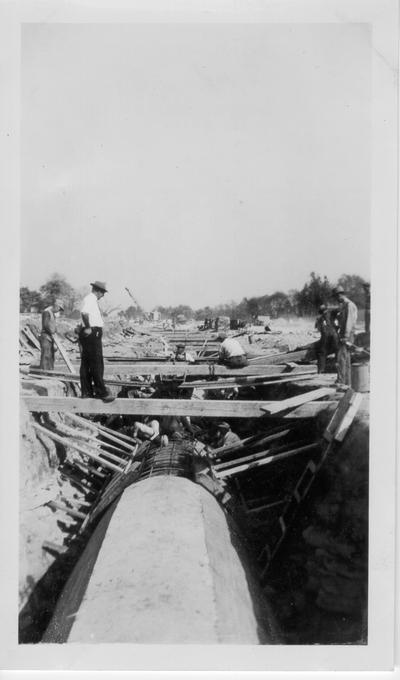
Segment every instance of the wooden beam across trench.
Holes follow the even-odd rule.
[[[201,365],[186,364],[182,362],[172,363],[147,363],[112,362],[104,364],[104,369],[105,375],[162,375],[166,376],[170,375],[189,376],[206,376],[211,375],[219,377],[237,376],[264,375],[282,373],[289,375],[295,375],[304,373],[317,372],[317,367],[308,365],[294,367],[290,371],[285,364],[279,365],[257,364],[238,369],[234,369],[221,365],[212,365],[211,367],[205,363]],[[73,362],[74,370],[79,373],[80,363]]]
[[[23,399],[29,411],[34,412],[63,412],[103,414],[138,415],[151,415],[155,416],[172,415],[181,415],[203,417],[226,418],[248,418],[267,417],[264,409],[272,406],[277,402],[263,401],[201,400],[169,399],[117,399],[110,403],[105,403],[99,399],[83,399],[72,397],[29,396],[24,395]],[[331,402],[309,402],[303,406],[304,411],[294,409],[286,417],[293,418],[301,417],[309,418],[330,405]]]

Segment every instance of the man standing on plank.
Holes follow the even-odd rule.
[[[91,282],[92,291],[84,298],[81,313],[83,325],[80,331],[79,336],[81,347],[81,358],[80,375],[82,398],[97,398],[101,399],[105,402],[111,402],[115,399],[108,391],[104,382],[104,366],[102,344],[102,337],[104,324],[99,307],[98,302],[104,295],[107,291],[105,282],[100,281]]]
[[[41,353],[40,364],[40,369],[45,370],[54,370],[54,357],[55,351],[54,340],[54,336],[57,330],[56,320],[60,313],[60,311],[64,311],[64,307],[63,303],[60,299],[56,299],[53,304],[44,309],[42,316],[42,328],[40,338]]]

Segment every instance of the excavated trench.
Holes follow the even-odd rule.
[[[21,484],[20,642],[168,642],[274,644],[367,644],[368,491],[369,417],[364,403],[342,444],[328,457],[285,534],[283,543],[266,569],[262,551],[278,530],[282,503],[290,495],[310,456],[318,460],[319,449],[311,453],[308,449],[293,458],[224,478],[222,482],[211,472],[215,462],[198,456],[191,437],[172,437],[167,447],[144,444],[138,452],[139,467],[127,474],[121,486],[98,509],[91,522],[81,520],[92,503],[94,508],[111,476],[103,477],[96,466],[84,466],[79,455],[32,429],[33,420],[47,425],[61,416],[54,414],[33,415],[22,411]],[[271,447],[271,454],[319,441],[335,407],[331,404],[315,418],[306,420],[258,419],[231,419],[230,424],[241,439],[263,432],[289,431]],[[303,382],[246,389],[243,399],[281,399],[306,391]],[[73,394],[71,384],[43,380],[25,384],[25,388],[49,394]],[[211,442],[217,421],[193,419],[198,439]],[[114,418],[112,428],[127,433],[134,417]],[[81,516],[59,512],[50,503],[56,496]],[[266,448],[254,446],[252,454]],[[171,395],[172,386],[163,387]]]

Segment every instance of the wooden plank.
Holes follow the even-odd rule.
[[[79,374],[73,373],[68,373],[60,371],[46,371],[41,369],[35,368],[30,368],[28,372],[29,376],[34,376],[46,378],[52,378],[77,382],[80,382],[80,378]],[[143,387],[143,383],[139,381],[135,382],[131,380],[125,380],[109,379],[105,378],[104,381],[107,385],[134,387]]]
[[[94,460],[103,467],[107,468],[111,470],[121,472],[123,468],[114,464],[103,458],[99,455],[80,446],[71,440],[56,434],[56,433],[36,423],[32,423],[32,427],[55,441],[63,444],[64,446],[72,448],[76,450],[81,454]]]
[[[248,508],[248,506],[245,510],[246,514],[253,514],[264,511],[273,507],[276,507],[284,504],[287,502],[287,498],[285,496],[283,499],[268,503],[268,504],[257,506],[252,508]]]
[[[339,425],[335,434],[334,439],[339,442],[343,441],[344,438],[352,423],[359,408],[361,404],[364,396],[360,393],[355,393],[352,398],[349,408],[342,421]]]
[[[106,404],[100,400],[94,399],[82,399],[74,397],[49,397],[21,395],[29,411],[36,412],[62,412],[103,414],[166,415],[184,415],[210,417],[232,418],[267,417],[264,408],[276,402],[214,400],[210,401],[201,400],[129,399],[117,399],[113,402]],[[281,417],[285,419],[312,418],[319,412],[336,402],[317,402],[304,405]]]
[[[97,431],[96,436],[92,436],[85,433],[77,428],[69,427],[64,424],[63,423],[61,432],[65,429],[71,436],[75,436],[77,439],[81,439],[89,442],[93,442],[98,445],[102,446],[102,452],[106,452],[104,447],[105,447],[118,455],[118,458],[121,462],[127,462],[125,458],[121,461],[121,455],[126,456],[130,455],[130,451],[123,449],[98,438],[99,435],[103,436],[104,433]],[[66,416],[68,418],[72,418],[74,414],[67,413]]]
[[[76,414],[68,413],[69,418],[101,434],[101,436],[106,437],[111,440],[119,443],[119,445],[127,448],[129,452],[136,447],[137,443],[141,441],[118,431],[113,430],[99,423],[95,423],[83,417],[77,416]]]
[[[149,363],[156,362],[154,363],[166,362],[170,360],[169,357],[157,356],[133,356],[107,355],[102,356],[106,362],[115,363],[137,363],[144,362]]]
[[[181,362],[175,364],[167,362],[163,364],[139,363],[115,363],[105,364],[105,375],[136,375],[191,376],[206,376],[210,375],[221,376],[242,376],[279,374],[287,371],[287,367],[283,365],[266,366],[266,365],[256,366],[249,366],[238,369],[234,369],[221,365],[212,364],[210,368],[206,361],[201,364],[189,364]],[[290,375],[299,374],[313,370],[311,366],[299,366],[290,373]],[[80,363],[73,363],[76,372],[79,371]],[[314,372],[317,373],[317,368],[314,367]]]
[[[331,396],[337,392],[334,388],[319,388],[300,395],[276,402],[261,408],[270,415],[276,414],[301,405],[308,402],[320,399],[327,396]]]
[[[249,358],[249,362],[253,365],[262,363],[271,364],[291,362],[303,361],[308,353],[314,348],[311,344],[303,349],[296,350],[291,352],[287,352]]]
[[[239,463],[241,464],[262,458],[269,453],[270,450],[277,454],[283,453],[289,450],[292,445],[293,447],[293,442],[289,443],[283,444],[277,447],[276,446],[272,449],[256,452],[258,453],[252,452],[252,446],[246,454],[246,450],[241,451],[246,455],[240,458],[236,458],[226,461],[224,459],[220,462],[214,464],[214,468],[218,471],[236,467]],[[296,441],[296,447],[298,447],[311,443],[306,440]],[[267,443],[263,439],[260,443],[261,444]],[[274,437],[270,437],[270,441],[274,439]],[[279,436],[275,435],[275,440]],[[289,429],[285,432],[289,432]]]
[[[48,551],[52,553],[61,554],[65,553],[68,549],[68,547],[63,545],[57,544],[53,542],[48,541],[44,541],[42,544],[42,549]]]
[[[205,390],[226,389],[232,387],[242,387],[259,385],[278,384],[290,382],[307,380],[315,377],[315,373],[313,371],[312,373],[293,376],[283,377],[285,374],[280,374],[268,376],[260,376],[237,378],[230,378],[213,381],[197,381],[185,382],[178,386],[178,389],[188,389],[197,387]],[[270,378],[280,378],[274,380]]]
[[[98,399],[83,399],[72,397],[26,396],[22,396],[29,410],[36,412],[62,412],[69,411],[73,413],[90,413],[148,415],[160,416],[165,415],[180,415],[229,418],[256,417],[264,416],[261,406],[267,407],[272,402],[260,401],[202,400],[158,399],[117,399],[110,403],[105,403]]]
[[[323,435],[324,439],[329,442],[335,437],[337,430],[341,423],[352,401],[353,397],[356,393],[350,387],[341,398],[337,408],[326,428]]]
[[[246,438],[232,445],[219,447],[212,450],[212,454],[213,458],[225,458],[228,454],[237,453],[241,451],[247,450],[284,437],[290,432],[292,428],[284,427],[280,426],[271,430],[263,436],[264,435],[257,435]]]
[[[96,438],[79,431],[75,428],[64,425],[59,426],[58,432],[68,438],[71,437],[82,441],[82,443],[95,453],[99,455],[104,456],[108,459],[124,466],[127,462],[126,458],[121,458],[121,455],[116,455],[114,453],[99,447],[102,443]],[[127,455],[127,453],[108,444],[103,444],[103,446],[107,446],[123,454]],[[90,443],[93,442],[99,446],[96,446]]]
[[[284,459],[320,448],[320,444],[316,443],[305,445],[305,446],[296,448],[276,455],[268,455],[271,450],[268,450],[263,453],[267,456],[261,460],[257,460],[225,470],[215,471],[216,478],[223,478],[261,467],[271,463],[280,461]]]
[[[28,343],[22,335],[23,334],[20,334],[19,339],[19,343],[21,347],[22,347],[24,351],[29,353],[33,356],[35,356],[35,354],[34,350],[30,347]]]
[[[235,468],[243,464],[255,461],[268,455],[271,449],[234,459],[224,463],[215,464],[213,467],[216,472],[219,472]]]
[[[55,335],[54,336],[54,342],[60,353],[70,373],[74,373],[74,368],[64,348],[60,339]]]
[[[310,402],[303,404],[283,415],[277,416],[286,420],[311,419],[316,417],[320,412],[333,407],[333,406],[337,406],[338,402],[335,400],[328,400],[324,401],[320,401]]]
[[[60,510],[69,515],[75,518],[80,519],[85,519],[86,517],[86,513],[83,513],[76,510],[72,509],[65,505],[56,501],[49,501],[47,504],[49,507],[55,510]]]
[[[38,340],[33,333],[29,327],[25,326],[22,330],[25,335],[28,339],[34,346],[36,349],[41,350],[40,342]]]

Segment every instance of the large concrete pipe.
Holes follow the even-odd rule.
[[[107,510],[89,540],[64,589],[42,642],[112,643],[222,643],[265,644],[277,642],[273,629],[271,614],[264,609],[262,625],[257,612],[262,598],[251,576],[241,549],[229,526],[225,512],[211,493],[188,479],[174,476],[157,476],[144,479],[125,489],[119,501]]]

